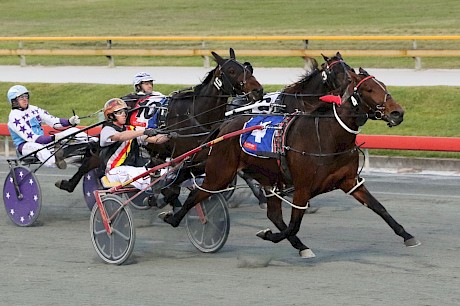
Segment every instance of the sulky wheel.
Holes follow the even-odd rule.
[[[100,180],[98,173],[98,169],[91,169],[87,174],[83,176],[83,192],[84,198],[88,208],[92,210],[96,202],[94,194],[94,191],[97,190],[104,189]]]
[[[214,253],[221,249],[225,243],[228,237],[230,229],[230,222],[227,204],[224,197],[220,194],[214,194],[191,209],[186,216],[186,228],[187,234],[192,244],[200,251],[206,253]]]
[[[132,213],[129,207],[124,205],[120,197],[113,195],[107,195],[102,197],[102,204],[110,221],[111,235],[107,232],[103,224],[101,211],[98,205],[94,205],[90,218],[90,228],[92,243],[97,253],[105,262],[119,265],[123,264],[129,257],[133,251],[135,239],[135,230],[133,222]]]
[[[3,190],[3,198],[6,211],[10,219],[18,226],[28,226],[32,225],[39,215],[41,207],[41,191],[39,183],[34,173],[22,166],[15,166],[10,169],[10,173],[6,177]]]
[[[139,191],[137,190],[135,191],[129,191],[124,194],[127,200],[130,199],[129,204],[135,208],[141,210],[147,210],[151,208],[151,206],[147,204],[144,204],[144,199],[150,195],[145,192],[141,192],[139,195],[135,196]]]

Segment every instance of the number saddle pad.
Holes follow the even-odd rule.
[[[169,102],[169,98],[168,97],[164,97],[159,101],[154,102],[155,106],[153,110],[153,113],[149,113],[150,118],[148,121],[147,127],[150,128],[161,128],[165,126],[167,111],[168,106]]]
[[[256,130],[240,135],[240,146],[244,152],[250,155],[262,158],[274,158],[279,157],[279,141],[277,141],[281,132],[281,126],[286,117],[282,116],[255,116],[245,123],[244,128],[246,128],[258,125],[262,125],[266,127],[261,130]]]

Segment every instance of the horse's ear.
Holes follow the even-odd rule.
[[[359,73],[365,75],[365,76],[369,76],[369,73],[365,70],[363,68],[359,67]]]
[[[348,71],[347,76],[348,74],[348,79],[349,83],[343,94],[341,98],[342,104],[346,102],[354,93],[354,88],[358,78],[357,74],[351,71]]]
[[[216,53],[212,51],[211,52],[211,53],[216,60],[219,66],[220,65],[224,65],[222,64],[226,61],[223,58]]]
[[[330,58],[321,53],[322,56],[325,61],[327,62],[331,59]]]
[[[235,52],[233,48],[231,48],[229,49],[230,53],[230,58],[232,59],[236,59]]]
[[[336,54],[336,58],[337,57],[341,60],[343,60],[342,56],[340,52],[337,52]]]

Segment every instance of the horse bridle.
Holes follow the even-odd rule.
[[[354,102],[353,103],[353,98],[357,99],[358,100],[364,104],[369,110],[373,112],[373,119],[378,120],[379,120],[383,119],[386,106],[387,98],[391,97],[390,93],[386,90],[380,82],[376,80],[374,76],[370,75],[368,75],[357,83],[353,89],[353,94],[351,98],[352,100],[352,104],[357,107],[358,101]],[[372,107],[372,106],[363,99],[358,91],[359,87],[365,82],[368,80],[371,80],[378,84],[379,86],[384,92],[385,93],[383,102],[381,103],[377,103],[375,111]]]
[[[219,90],[223,89],[224,93],[231,95],[236,94],[240,92],[246,95],[250,94],[244,91],[244,87],[247,82],[247,76],[250,72],[248,68],[242,64],[233,59],[227,59],[225,63],[220,66],[220,78],[216,77],[214,81],[214,86]],[[226,74],[223,69],[226,64],[230,63],[230,61],[240,66],[243,70],[243,80],[237,84],[241,87],[238,89],[236,88],[231,80]],[[239,73],[238,77],[241,75]]]
[[[332,69],[332,67],[338,64],[343,68],[344,72],[344,80],[345,82],[348,76],[347,70],[348,72],[349,68],[351,71],[351,68],[341,59],[340,59],[330,62],[329,64],[326,60],[326,67],[323,71],[322,74],[323,78],[323,82],[326,83],[329,88],[333,90],[337,89],[335,85],[331,79],[335,79],[336,75],[336,74]]]

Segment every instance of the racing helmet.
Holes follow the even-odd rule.
[[[122,99],[116,98],[112,98],[107,101],[104,106],[103,110],[105,119],[109,121],[114,121],[115,117],[113,113],[121,109],[128,109],[127,105]]]
[[[137,92],[141,91],[140,85],[142,82],[146,82],[150,81],[153,82],[155,81],[151,75],[149,73],[145,72],[141,72],[137,74],[136,74],[133,79],[133,85],[135,92]]]
[[[29,93],[26,87],[25,87],[21,85],[14,85],[8,90],[7,95],[8,102],[9,102],[11,106],[14,106],[15,103],[17,98],[22,95],[27,93],[28,94]]]

